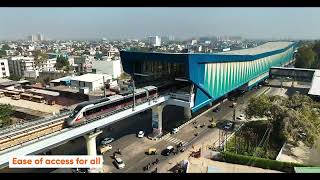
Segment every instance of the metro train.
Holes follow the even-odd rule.
[[[133,105],[133,95],[132,91],[128,91],[112,96],[103,98],[96,100],[83,102],[76,106],[72,113],[65,121],[65,127],[72,127],[80,125],[84,123],[88,120],[104,114],[119,110]],[[153,86],[145,86],[147,87],[136,89],[135,92],[135,100],[136,104],[152,100],[158,96],[158,91],[157,87]]]

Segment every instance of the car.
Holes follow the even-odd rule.
[[[216,127],[216,123],[214,122],[212,122],[209,126],[209,128],[215,128]]]
[[[86,168],[72,168],[72,173],[88,173],[88,169]]]
[[[107,144],[105,145],[101,145],[99,149],[100,149],[100,153],[102,154],[111,150],[112,150],[112,145],[111,144]]]
[[[240,120],[245,120],[245,115],[243,114],[241,114],[235,119]]]
[[[217,107],[213,109],[213,112],[219,112],[221,110],[219,109],[221,108]]]
[[[162,154],[166,156],[168,156],[174,151],[174,147],[172,146],[168,146],[167,148],[163,150]]]
[[[142,138],[144,137],[144,132],[143,131],[139,131],[137,135],[137,137]]]
[[[230,122],[226,123],[227,124],[223,127],[227,130],[229,130],[233,127],[233,123],[231,122]]]
[[[125,164],[121,158],[117,157],[116,159],[115,157],[115,163],[118,169],[123,169],[125,166]]]
[[[235,119],[240,120],[241,120],[241,121],[245,119],[244,117],[240,116]]]
[[[172,133],[173,134],[177,133],[179,130],[178,128],[173,128]]]
[[[109,144],[114,141],[114,138],[106,138],[101,141],[101,145],[105,145]]]
[[[157,149],[155,148],[149,148],[147,152],[148,155],[156,155],[157,153]]]

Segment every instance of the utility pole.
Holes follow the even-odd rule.
[[[135,108],[135,88],[134,77],[133,76],[135,75],[132,75],[132,79],[133,93],[133,109],[132,109],[134,112]]]
[[[235,123],[236,119],[236,105],[234,105],[233,112],[233,120]]]
[[[103,75],[103,87],[104,93],[104,97],[106,97],[106,92],[105,81],[105,77]]]

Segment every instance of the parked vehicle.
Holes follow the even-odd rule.
[[[144,136],[144,132],[143,131],[139,131],[137,135],[138,138],[143,138]]]
[[[122,159],[117,157],[116,159],[115,157],[115,163],[118,169],[123,169],[125,166],[125,164]]]

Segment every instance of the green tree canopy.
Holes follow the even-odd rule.
[[[10,77],[8,79],[15,81],[18,81],[22,78],[20,76],[14,75],[10,75]]]
[[[57,60],[55,65],[56,69],[60,70],[63,69],[68,70],[70,69],[69,65],[70,67],[68,59],[60,55],[60,56],[57,57]]]
[[[11,120],[10,117],[14,112],[14,110],[13,106],[12,106],[8,104],[0,104],[0,127],[6,126],[11,124]]]
[[[34,53],[35,61],[35,66],[40,67],[44,62],[48,60],[49,56],[48,58],[48,54],[44,53],[43,54],[40,50],[36,50]]]
[[[268,117],[273,127],[273,133],[278,134],[280,139],[283,139],[291,141],[296,141],[300,140],[308,145],[312,146],[317,138],[320,136],[320,114],[319,103],[312,101],[309,97],[304,95],[296,94],[289,98],[286,98],[278,96],[263,96],[257,97],[250,99],[248,106],[246,108],[245,112],[248,117]]]
[[[312,65],[314,65],[316,60],[316,54],[312,49],[311,47],[304,46],[300,48],[299,48],[296,56],[295,67],[298,68],[312,68]]]
[[[2,50],[10,50],[10,47],[6,44],[2,46]]]

